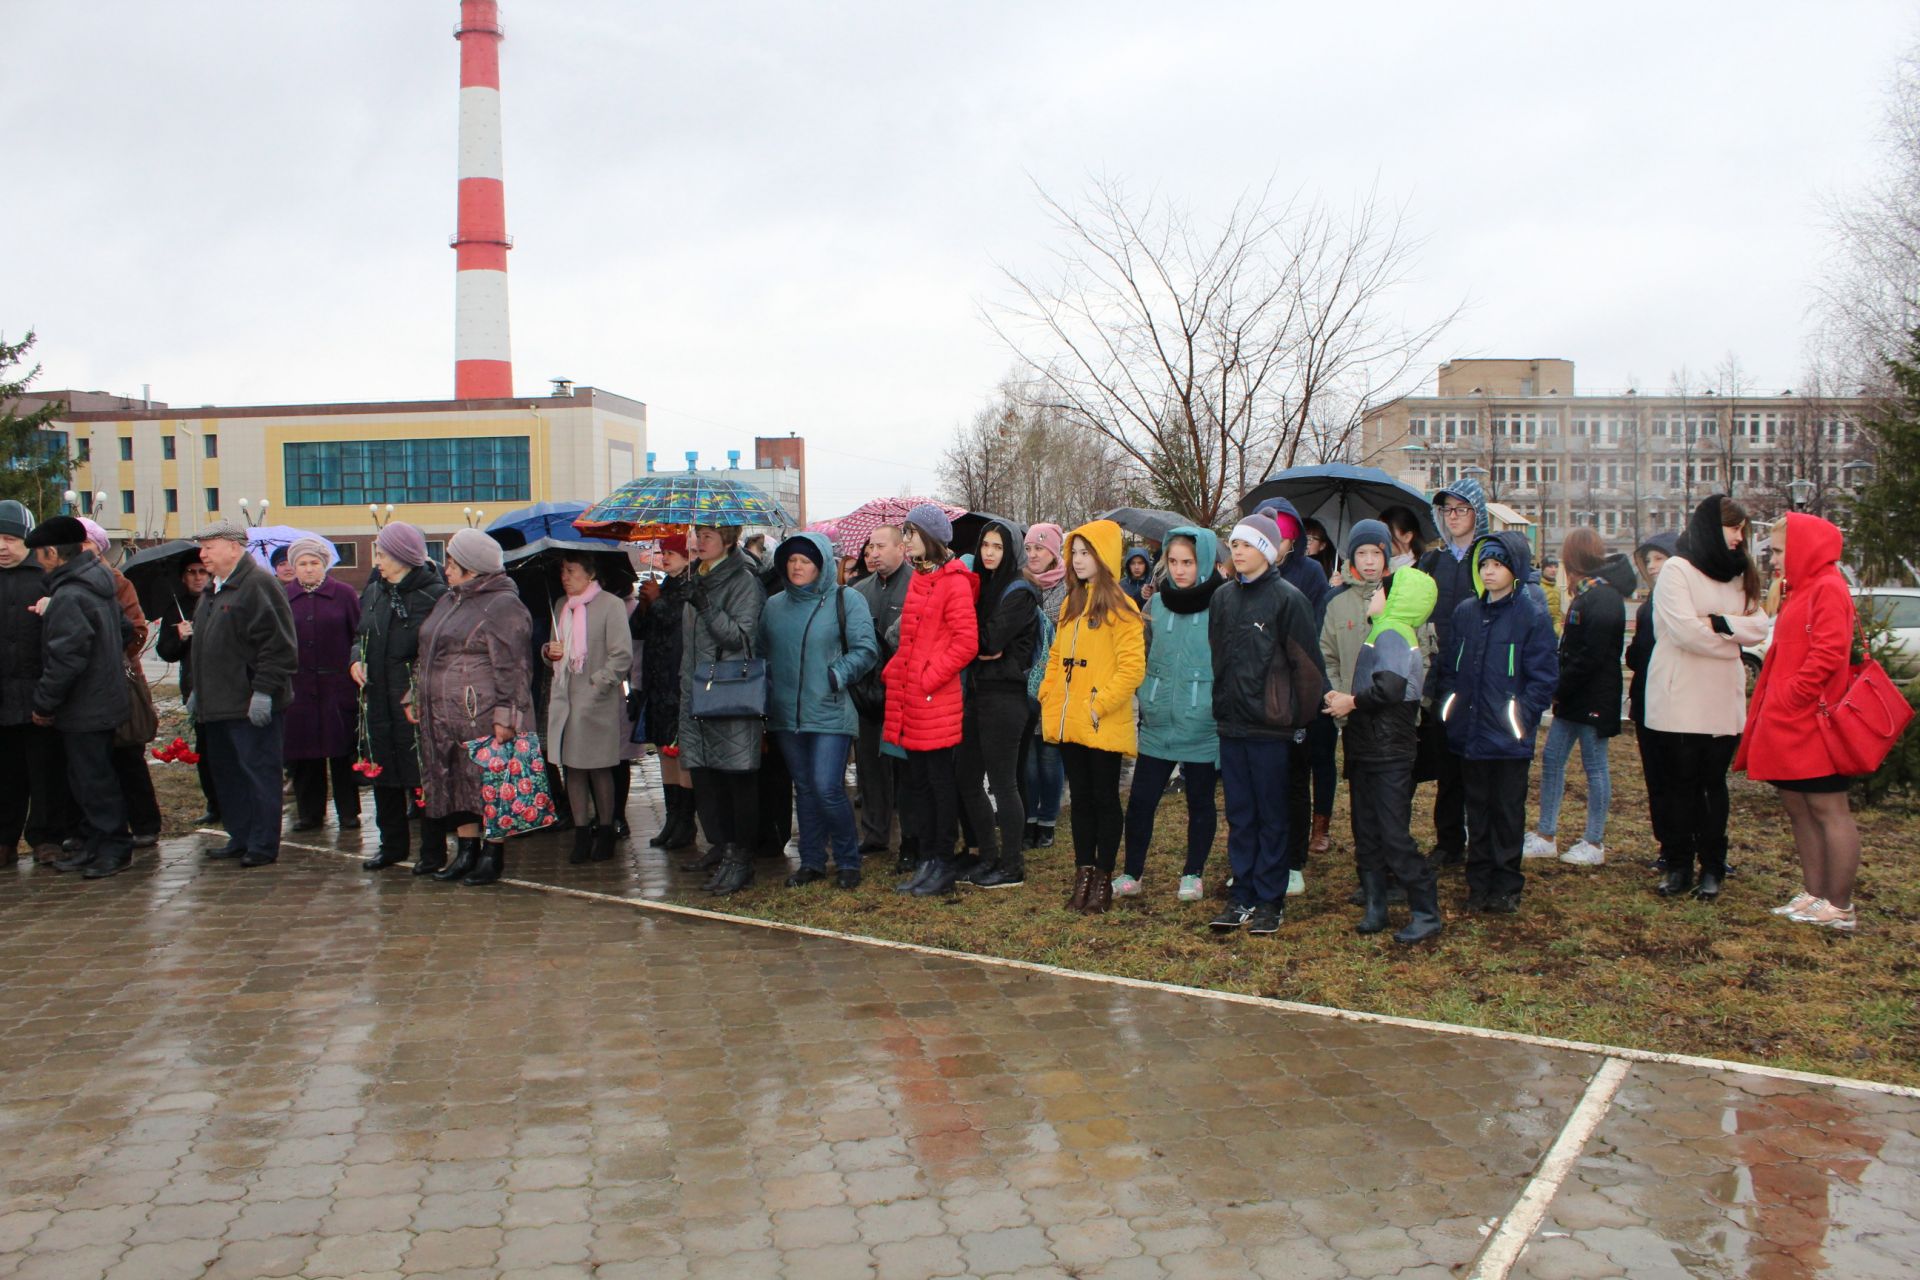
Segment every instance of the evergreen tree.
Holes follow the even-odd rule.
[[[49,435],[49,427],[65,409],[64,402],[50,402],[27,414],[18,413],[20,399],[40,372],[38,365],[17,371],[37,339],[30,330],[21,342],[9,344],[0,338],[0,451],[4,451],[4,464],[0,466],[0,498],[21,501],[38,519],[57,513],[70,464],[57,436]]]

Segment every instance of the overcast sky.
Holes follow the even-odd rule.
[[[808,439],[811,515],[831,515],[871,495],[931,485],[933,458],[1012,363],[979,314],[1001,291],[999,268],[1040,266],[1053,236],[1032,184],[1069,197],[1100,173],[1182,200],[1203,216],[1267,181],[1345,206],[1375,184],[1429,239],[1394,309],[1419,324],[1467,303],[1429,362],[1460,354],[1573,358],[1581,387],[1658,386],[1682,363],[1702,371],[1734,351],[1761,385],[1793,385],[1825,245],[1820,201],[1872,173],[1881,103],[1894,58],[1920,34],[1913,5],[1859,0],[1580,4],[1015,3],[654,3],[642,0],[520,0],[503,8],[505,153],[516,391],[538,395],[558,375],[647,401],[662,463],[794,430]],[[0,107],[8,166],[0,212],[0,333],[39,329],[44,386],[152,393],[175,405],[435,398],[451,395],[457,61],[455,0],[0,1]]]

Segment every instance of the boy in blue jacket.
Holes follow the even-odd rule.
[[[1540,719],[1552,703],[1559,676],[1557,636],[1545,608],[1521,588],[1531,580],[1531,554],[1525,537],[1504,531],[1477,539],[1470,554],[1475,595],[1456,606],[1438,667],[1437,696],[1451,751],[1462,760],[1469,844],[1467,857],[1468,909],[1503,914],[1516,913],[1524,882],[1521,865],[1528,779]]]

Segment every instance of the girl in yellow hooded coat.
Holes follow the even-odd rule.
[[[1117,523],[1101,520],[1081,526],[1068,537],[1068,586],[1039,694],[1041,732],[1047,742],[1059,744],[1071,795],[1076,874],[1069,908],[1092,914],[1106,911],[1111,903],[1111,882],[1122,839],[1124,814],[1118,788],[1123,758],[1137,753],[1133,698],[1146,672],[1146,638],[1141,612],[1120,586],[1123,534]]]

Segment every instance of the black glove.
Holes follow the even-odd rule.
[[[638,689],[629,691],[626,698],[626,716],[628,720],[636,722],[639,720],[643,706],[642,693]]]
[[[1722,615],[1709,615],[1712,628],[1716,633],[1730,637],[1734,634],[1726,618]]]
[[[706,580],[702,579],[695,581],[688,595],[688,602],[697,611],[703,610],[708,604],[708,592]]]

